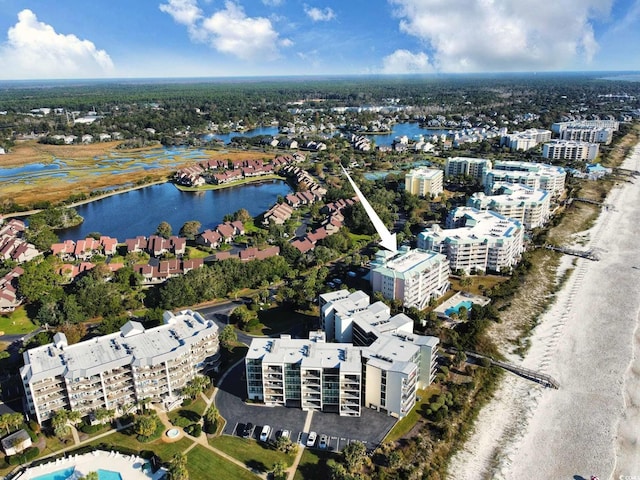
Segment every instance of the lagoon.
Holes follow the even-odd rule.
[[[285,196],[293,191],[286,182],[279,180],[269,180],[264,182],[247,184],[216,190],[209,190],[198,192],[182,192],[170,183],[155,185],[115,195],[76,207],[77,212],[84,218],[84,222],[76,227],[57,232],[61,241],[82,239],[92,232],[96,232],[116,238],[120,241],[141,235],[148,236],[154,233],[161,222],[166,221],[172,226],[173,233],[177,234],[185,222],[192,220],[201,221],[202,230],[214,227],[223,221],[224,216],[244,208],[254,217],[263,213],[276,203],[278,196]]]
[[[446,134],[449,130],[435,129],[431,129],[421,128],[419,123],[415,122],[407,122],[405,123],[398,123],[394,124],[390,133],[386,134],[371,134],[370,138],[374,141],[377,146],[390,146],[396,138],[406,135],[410,140],[416,141],[420,135],[427,136]]]
[[[275,126],[258,127],[258,128],[245,131],[241,132],[232,132],[225,134],[208,134],[203,136],[203,140],[208,141],[215,139],[222,140],[226,144],[230,144],[232,137],[252,137],[261,135],[276,136],[279,132],[279,128]]]

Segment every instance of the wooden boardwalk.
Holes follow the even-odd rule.
[[[472,352],[464,352],[469,357],[480,359],[486,358],[492,362],[490,364],[504,369],[524,378],[540,384],[547,388],[559,389],[559,383],[549,375],[504,362],[496,360],[490,357]]]

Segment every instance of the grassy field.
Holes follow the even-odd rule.
[[[187,467],[190,480],[209,480],[213,478],[223,479],[246,480],[253,480],[259,478],[246,470],[224,459],[199,444],[187,453]]]
[[[294,477],[294,480],[325,480],[330,478],[330,472],[326,465],[327,461],[332,458],[338,458],[337,454],[324,451],[305,449],[303,453],[297,470]]]
[[[214,437],[208,441],[214,447],[237,459],[242,462],[250,468],[257,471],[266,472],[270,471],[276,462],[282,461],[289,467],[293,462],[295,456],[285,454],[260,442],[253,440],[229,436]]]
[[[260,324],[253,330],[249,333],[253,335],[271,335],[277,333],[283,332],[300,323],[306,324],[316,318],[302,313],[285,309],[281,307],[276,307],[265,310],[259,311],[259,316]]]
[[[485,275],[481,276],[469,276],[471,283],[471,285],[463,287],[460,284],[460,279],[455,278],[451,278],[451,290],[456,292],[463,291],[478,295],[483,295],[485,290],[489,290],[499,283],[506,281],[508,277],[496,275]]]
[[[112,434],[88,443],[88,445],[97,446],[104,443],[108,446],[121,447],[139,452],[146,451],[152,451],[164,461],[168,461],[172,458],[174,454],[183,452],[187,448],[193,443],[189,438],[184,438],[172,443],[166,443],[161,439],[146,443],[139,443],[134,435],[128,435],[121,432],[115,432]]]
[[[20,307],[8,316],[0,316],[0,332],[4,332],[1,334],[25,334],[31,332],[37,328],[27,316],[24,308]]]

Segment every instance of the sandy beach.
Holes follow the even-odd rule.
[[[449,468],[449,477],[457,480],[539,478],[581,480],[596,474],[600,479],[640,479],[640,269],[640,177],[628,183],[622,182],[611,191],[606,201],[606,205],[592,229],[579,235],[587,242],[577,248],[590,248],[601,254],[600,262],[564,256],[560,270],[574,268],[568,280],[556,295],[555,303],[544,315],[531,337],[531,346],[525,358],[510,358],[512,362],[551,375],[560,383],[560,390],[547,389],[511,374],[506,375],[493,400],[480,414],[473,433],[463,449],[454,457]],[[640,170],[640,143],[623,163],[624,168]]]

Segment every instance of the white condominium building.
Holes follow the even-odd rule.
[[[535,189],[519,184],[495,184],[496,189],[492,195],[487,195],[481,192],[475,193],[467,200],[467,206],[480,210],[492,210],[508,218],[520,221],[528,230],[545,225],[550,216],[550,193],[546,191]]]
[[[615,120],[574,120],[576,121],[557,122],[552,124],[551,129],[553,133],[560,134],[564,130],[574,127],[589,128],[604,128],[611,129],[615,131],[619,130],[619,121]]]
[[[500,144],[508,146],[512,150],[527,150],[533,148],[539,144],[550,141],[552,133],[550,130],[546,130],[533,128],[522,132],[515,132],[511,134],[504,135],[501,139]]]
[[[443,171],[438,169],[432,169],[425,167],[420,167],[412,170],[405,174],[405,189],[409,193],[423,197],[438,196],[443,190]]]
[[[401,247],[398,251],[394,252],[383,250],[377,251],[375,259],[371,261],[370,277],[372,290],[381,292],[384,298],[402,300],[405,307],[415,307],[422,310],[428,305],[431,298],[438,298],[445,294],[450,285],[449,278],[449,263],[444,255],[429,251],[418,249],[412,250],[408,247]]]
[[[362,370],[361,349],[345,343],[325,343],[324,332],[311,332],[309,340],[293,339],[288,335],[281,335],[281,338],[253,338],[245,359],[248,400],[262,400],[266,405],[279,406],[298,406],[304,410],[313,410],[338,413],[343,416],[360,416],[362,380]]]
[[[484,176],[492,167],[492,162],[487,159],[464,157],[454,157],[452,158],[447,158],[445,166],[445,174],[447,177],[468,176],[475,178],[481,181]]]
[[[565,140],[584,141],[584,142],[609,144],[612,140],[613,136],[613,132],[618,131],[619,127],[619,122],[615,120],[582,120],[580,121],[560,122],[552,124],[552,131],[558,135],[560,139]]]
[[[547,159],[564,160],[583,160],[587,161],[594,160],[597,156],[599,152],[599,144],[570,140],[552,140],[552,141],[543,145],[542,157]]]
[[[368,408],[373,408],[397,417],[401,418],[407,415],[415,404],[417,390],[425,388],[430,384],[435,376],[437,365],[435,357],[439,340],[435,337],[430,337],[418,335],[408,335],[394,334],[392,335],[382,335],[368,347],[362,349],[364,379],[363,403]]]
[[[253,339],[245,360],[248,396],[253,400],[260,400],[269,405],[298,406],[303,409],[338,413],[343,416],[359,416],[363,405],[397,417],[404,417],[415,404],[417,389],[427,387],[434,379],[437,366],[437,338],[412,334],[413,320],[402,313],[391,318],[388,308],[381,301],[368,306],[368,296],[360,290],[346,296],[338,291],[320,295],[319,303],[325,306],[330,315],[348,315],[352,328],[348,342],[325,343],[325,332],[311,332],[309,340],[293,339],[287,334],[278,339],[262,338]],[[367,305],[354,311],[353,294],[358,302],[367,297]]]
[[[181,389],[200,372],[217,368],[219,361],[218,327],[215,323],[204,319],[199,313],[186,310],[176,315],[170,312],[164,312],[164,324],[147,330],[139,322],[129,321],[118,332],[68,346],[64,333],[55,334],[53,343],[28,350],[23,353],[25,364],[20,370],[29,412],[35,415],[39,424],[50,418],[57,410],[66,409],[88,415],[100,408],[114,409],[117,415],[122,415],[139,400],[146,399],[163,403],[168,410],[181,400]]]
[[[447,220],[447,228],[443,229],[436,224],[418,235],[418,247],[424,249],[446,254],[449,261],[451,270],[456,271],[462,270],[468,273],[472,270],[500,272],[510,269],[518,263],[523,252],[524,226],[518,221],[509,219],[493,211],[481,211],[468,207],[459,207],[451,212]]]
[[[495,190],[497,184],[501,183],[520,184],[525,185],[531,188],[544,190],[549,192],[554,197],[560,196],[564,191],[566,172],[564,168],[546,164],[517,161],[496,161],[492,170],[488,171],[483,180],[483,184],[485,188],[485,193],[489,194]]]

